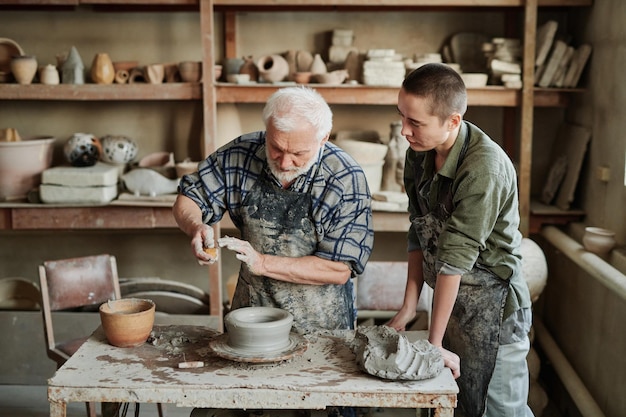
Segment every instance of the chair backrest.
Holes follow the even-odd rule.
[[[66,355],[62,355],[57,351],[56,346],[52,316],[52,312],[102,304],[108,300],[121,298],[119,282],[115,257],[104,254],[98,255],[50,261],[44,262],[39,268],[41,300],[41,306],[49,357],[59,362],[62,356],[67,359]]]

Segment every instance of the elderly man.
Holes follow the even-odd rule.
[[[354,292],[351,278],[362,272],[372,250],[373,239],[371,197],[362,169],[349,155],[328,141],[332,126],[332,113],[328,105],[316,91],[303,87],[291,87],[278,90],[268,100],[262,113],[266,130],[243,135],[219,149],[199,165],[198,172],[182,177],[173,213],[179,226],[191,239],[193,253],[202,265],[216,261],[216,252],[206,249],[215,247],[212,224],[217,223],[227,211],[243,239],[224,237],[217,240],[219,246],[235,251],[242,264],[233,301],[233,309],[248,306],[274,306],[290,311],[294,317],[294,329],[301,334],[327,329],[353,329],[355,324]]]

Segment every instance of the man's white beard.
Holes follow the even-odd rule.
[[[266,152],[268,164],[271,171],[274,176],[282,183],[289,183],[295,180],[299,176],[305,174],[317,161],[319,154],[322,150],[322,147],[303,167],[291,167],[286,170],[281,170],[277,165],[275,161],[270,159],[266,147]]]

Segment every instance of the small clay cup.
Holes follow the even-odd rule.
[[[152,330],[154,322],[156,305],[152,300],[135,298],[111,300],[102,304],[99,309],[101,323],[108,341],[111,345],[123,348],[132,347],[136,347],[146,342]]]
[[[293,79],[296,83],[301,84],[307,84],[311,82],[312,74],[313,73],[306,71],[308,72],[297,72],[293,74]]]

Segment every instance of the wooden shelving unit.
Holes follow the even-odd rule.
[[[238,57],[236,25],[237,13],[260,11],[295,11],[302,12],[324,10],[342,11],[429,10],[439,10],[443,13],[452,9],[492,10],[500,9],[521,14],[523,23],[522,33],[517,34],[524,40],[523,89],[517,90],[494,86],[469,90],[469,106],[501,107],[505,109],[505,117],[511,118],[514,111],[519,110],[519,137],[520,145],[516,152],[519,168],[520,209],[522,220],[521,230],[526,234],[538,223],[531,221],[530,185],[533,133],[533,114],[536,107],[567,107],[571,95],[583,91],[579,89],[542,89],[534,87],[534,59],[538,9],[542,7],[578,7],[591,6],[593,0],[301,0],[153,0],[3,0],[0,9],[71,9],[77,6],[87,5],[95,10],[156,10],[166,12],[170,10],[194,10],[198,12],[202,37],[203,73],[202,83],[193,84],[183,83],[155,85],[141,84],[119,85],[67,85],[49,86],[37,84],[30,85],[0,84],[0,100],[75,101],[139,101],[202,100],[204,142],[202,146],[202,155],[209,155],[216,147],[217,103],[264,103],[277,87],[269,85],[234,85],[214,81],[216,11],[222,15],[224,32],[224,52],[226,57]],[[12,230],[143,229],[176,228],[170,207],[113,205],[91,207],[55,207],[36,205],[1,203],[0,208],[0,230]],[[332,86],[314,85],[330,104],[353,105],[396,105],[398,88],[374,87],[361,85]],[[374,225],[376,231],[406,232],[408,225],[406,214],[375,212]],[[210,270],[211,315],[217,316],[221,322],[222,304],[221,265],[217,262]],[[233,224],[225,220],[217,228],[232,229]]]

